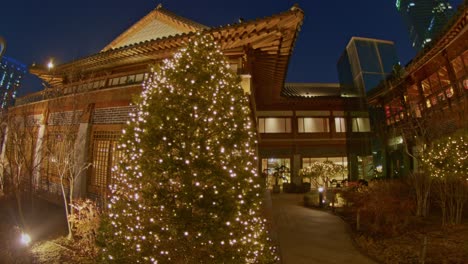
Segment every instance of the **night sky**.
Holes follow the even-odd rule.
[[[336,63],[351,37],[356,36],[391,40],[395,42],[401,63],[405,64],[416,54],[411,46],[406,28],[395,7],[395,0],[341,0],[337,1],[325,0],[237,0],[233,1],[213,0],[161,0],[157,1],[145,0],[81,0],[77,1],[55,0],[6,0],[1,3],[0,16],[0,33],[7,41],[6,56],[11,57],[27,65],[34,63],[46,64],[51,57],[57,65],[98,52],[121,33],[148,13],[160,3],[167,9],[181,16],[211,27],[235,23],[241,18],[247,21],[279,13],[287,10],[296,2],[305,13],[305,18],[290,62],[287,82],[338,82]],[[28,73],[19,95],[42,89],[39,81]],[[451,0],[451,4],[455,9],[463,0]]]

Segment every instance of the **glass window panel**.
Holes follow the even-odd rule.
[[[118,85],[119,79],[119,77],[111,79],[111,84],[109,85],[113,86]]]
[[[127,76],[122,76],[124,77],[120,77],[119,80],[119,84],[125,84],[127,79]]]
[[[442,102],[443,101],[446,99],[445,96],[444,92],[440,92],[437,96],[438,101]]]
[[[353,79],[350,62],[348,57],[348,53],[345,51],[340,58],[337,66],[338,70],[338,78],[339,76],[340,87],[342,88],[343,92],[348,93],[348,92],[353,90],[354,84]]]
[[[265,133],[265,119],[263,118],[259,118],[258,121],[258,127],[259,133]]]
[[[465,71],[465,66],[463,65],[463,61],[462,57],[457,57],[453,60],[452,60],[451,64],[453,68],[457,79],[459,79],[463,76],[465,75],[466,69]]]
[[[141,74],[137,74],[135,78],[135,81],[138,82],[143,81],[144,77],[144,75],[142,72]]]
[[[361,118],[353,118],[352,121],[352,131],[355,132],[369,132],[371,131],[370,127],[370,123],[369,118],[365,118],[359,117]]]
[[[383,71],[382,70],[379,64],[379,60],[376,47],[374,43],[373,42],[365,41],[355,41],[356,45],[357,53],[358,51],[359,60],[362,71],[369,72],[381,73]]]
[[[91,88],[96,89],[99,87],[99,81],[95,81],[94,83],[93,81],[93,87]]]
[[[431,93],[431,87],[429,81],[429,79],[424,79],[421,83],[424,96],[425,97],[429,96]]]
[[[380,74],[364,73],[363,74],[363,78],[365,87],[365,91],[367,92],[378,86],[384,79],[384,75]]]
[[[453,96],[454,92],[452,87],[448,87],[450,88],[447,88],[445,92],[447,97],[447,98],[451,98]]]
[[[267,184],[268,188],[272,188],[276,184],[281,185],[286,182],[291,182],[290,173],[291,166],[290,165],[290,158],[267,158],[269,159],[264,158],[261,162],[262,166],[262,172],[266,177]]]
[[[394,45],[383,43],[377,43],[377,45],[380,57],[383,67],[384,72],[386,73],[390,73],[393,71],[393,67],[399,63],[395,47]]]
[[[439,80],[442,87],[444,87],[448,85],[450,85],[450,80],[448,74],[448,72],[446,67],[441,67],[439,71],[438,72]]]
[[[407,93],[408,99],[410,102],[415,101],[419,101],[420,99],[419,93],[417,85],[412,85],[407,89]]]
[[[329,125],[328,118],[321,118],[317,117],[319,118],[298,118],[298,132],[301,133],[322,133],[329,132]]]
[[[431,91],[434,92],[435,92],[441,88],[441,86],[439,80],[438,75],[439,74],[435,73],[431,75],[429,79],[430,79]]]
[[[128,78],[126,82],[129,83],[134,83],[135,81],[135,75],[132,75],[128,76]]]
[[[259,132],[262,133],[290,133],[291,131],[291,122],[290,118],[259,118]]]
[[[346,132],[345,119],[346,118],[340,117],[335,117],[335,128],[337,133]]]
[[[356,48],[354,44],[355,43],[352,43],[347,51],[349,54],[351,69],[353,79],[357,77],[355,76],[358,76],[360,72],[359,61],[357,54]]]
[[[465,74],[467,70],[468,72],[468,50],[466,50],[463,54],[462,56],[465,69]]]

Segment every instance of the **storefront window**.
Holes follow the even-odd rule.
[[[274,185],[278,185],[282,186],[283,183],[291,183],[290,171],[291,165],[289,158],[263,158],[262,161],[262,173],[266,179],[267,188],[272,189]]]

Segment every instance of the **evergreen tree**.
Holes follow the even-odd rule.
[[[255,136],[249,105],[238,78],[230,69],[227,61],[211,36],[202,36],[199,32],[188,44],[149,76],[143,86],[143,92],[122,139],[120,147],[122,158],[111,192],[105,237],[107,241],[104,256],[108,261],[136,263],[270,263],[276,260],[274,249],[269,244],[265,223],[260,211],[263,189],[256,169]]]

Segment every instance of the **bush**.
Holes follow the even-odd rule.
[[[319,194],[316,192],[308,192],[310,193],[305,194],[303,200],[304,198],[304,205],[308,207],[319,207]]]
[[[72,224],[75,237],[77,241],[77,246],[81,251],[82,254],[90,255],[92,257],[96,257],[98,253],[98,250],[96,246],[96,238],[100,224],[100,215],[99,210],[94,202],[90,200],[78,200],[71,205],[72,209],[75,213],[71,216],[70,220]]]
[[[348,202],[348,205],[356,216],[356,221],[359,222],[357,228],[361,227],[372,234],[396,235],[405,230],[414,211],[415,205],[414,197],[412,195],[410,186],[401,181],[376,181],[369,183],[369,186],[361,185],[351,185],[342,191],[343,198]]]

